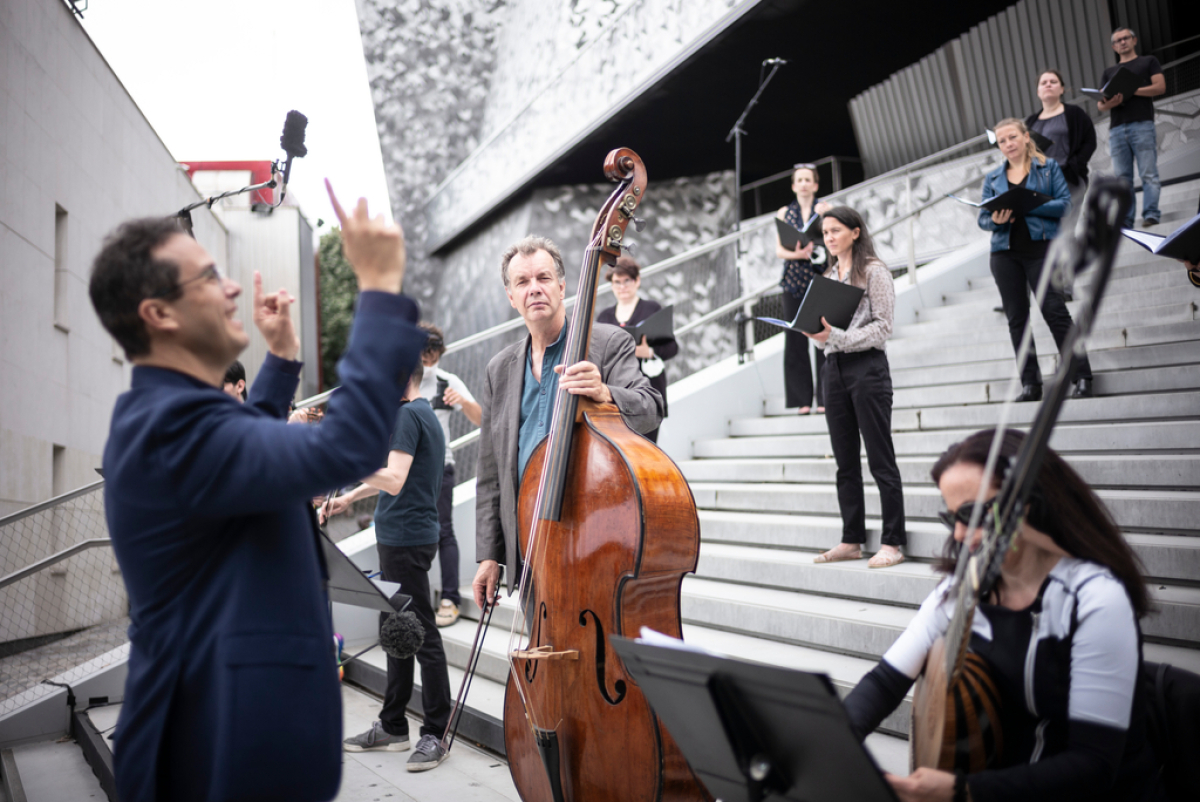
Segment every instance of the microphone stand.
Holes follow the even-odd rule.
[[[735,215],[734,232],[739,231],[742,211],[741,173],[742,157],[742,136],[746,134],[743,124],[777,71],[785,62],[780,59],[772,59],[772,70],[764,77],[760,66],[760,83],[756,91],[726,137],[726,144],[733,138],[735,146]],[[752,326],[742,310],[738,310],[736,323],[739,334],[738,357],[739,364],[743,363],[745,356],[744,348],[753,353],[753,339]],[[741,297],[743,293],[742,261],[743,251],[740,237],[736,242],[735,258],[737,287],[735,297]]]

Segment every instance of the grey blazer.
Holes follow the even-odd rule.
[[[517,473],[521,396],[530,340],[528,336],[523,340],[508,347],[494,357],[487,366],[485,386],[480,401],[482,408],[481,434],[476,493],[476,561],[492,559],[507,567],[509,594],[514,591],[519,573],[517,522],[517,497],[520,478]],[[663,400],[639,369],[632,338],[618,327],[595,323],[589,345],[589,360],[597,365],[627,425],[635,431],[646,433],[658,427],[662,418]]]

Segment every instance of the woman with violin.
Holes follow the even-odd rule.
[[[815,400],[815,412],[824,412],[819,379],[824,360],[821,350],[816,350],[816,372],[818,380],[814,385],[812,367],[809,361],[809,341],[799,332],[785,331],[784,355],[785,405],[788,409],[797,408],[799,414],[807,414],[813,411]],[[794,319],[812,276],[824,268],[826,260],[826,251],[815,237],[807,246],[789,250],[784,247],[777,234],[776,251],[777,257],[784,260],[784,270],[780,283],[784,308],[782,317],[789,321]],[[815,164],[796,164],[793,172],[792,187],[796,199],[778,210],[776,217],[800,231],[814,222],[830,205],[816,200],[819,178]]]
[[[623,254],[607,272],[606,277],[611,284],[618,303],[597,313],[596,321],[624,328],[643,322],[661,310],[662,306],[652,299],[639,299],[640,281],[640,265],[632,258]],[[662,398],[663,419],[667,417],[667,380],[664,362],[676,356],[680,347],[674,338],[654,346],[649,346],[644,336],[638,340],[635,351],[641,373],[649,379],[651,385]],[[656,444],[659,427],[644,435]]]
[[[994,129],[998,146],[1007,160],[984,177],[982,199],[986,201],[1018,185],[1053,198],[1022,216],[1014,216],[1012,208],[992,212],[980,207],[978,223],[981,228],[992,232],[990,268],[1001,296],[1014,350],[1018,351],[1029,316],[1029,292],[1037,290],[1050,242],[1058,233],[1061,219],[1071,210],[1070,189],[1059,165],[1040,151],[1021,120],[1009,118],[999,122]],[[1041,311],[1060,351],[1073,322],[1062,291],[1051,283],[1046,290]],[[1042,399],[1042,378],[1032,340],[1025,363],[1020,367],[1022,391],[1016,399],[1019,403]],[[1093,376],[1086,355],[1081,361],[1074,377],[1073,399],[1093,396]]]
[[[1086,800],[1162,800],[1155,760],[1144,733],[1145,704],[1136,682],[1142,658],[1139,621],[1151,604],[1136,558],[1093,491],[1061,457],[1047,449],[1038,473],[1033,497],[1002,564],[994,590],[974,609],[968,648],[983,661],[998,696],[998,715],[985,768],[970,775],[921,767],[907,777],[887,777],[902,801]],[[949,629],[955,600],[948,577],[929,595],[906,630],[844,701],[854,730],[862,739],[898,706],[924,666],[933,645]],[[967,531],[982,482],[987,482],[984,504],[994,499],[1025,437],[1011,430],[1004,435],[995,474],[984,476],[994,431],[981,431],[950,447],[933,466],[932,475],[948,508],[940,517],[951,530],[939,569],[951,573],[964,541],[974,550],[982,539],[981,530]]]
[[[843,526],[842,543],[814,558],[815,564],[861,559],[866,536],[865,507],[860,451],[864,442],[869,466],[880,492],[883,522],[880,550],[867,563],[872,569],[896,566],[905,559],[900,549],[906,542],[903,490],[891,434],[892,385],[885,346],[892,332],[895,306],[894,282],[890,271],[875,255],[873,243],[862,217],[853,209],[843,206],[826,210],[822,222],[823,239],[831,260],[826,276],[865,290],[847,329],[834,328],[822,317],[823,331],[804,335],[814,340],[825,355],[822,377],[831,445],[837,464],[837,491]]]

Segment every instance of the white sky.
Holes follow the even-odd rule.
[[[287,110],[296,109],[309,119],[306,135],[307,156],[293,161],[287,197],[296,201],[314,228],[319,217],[327,224],[314,232],[318,237],[337,222],[321,182],[327,176],[347,208],[360,196],[367,198],[372,214],[381,212],[392,218],[353,0],[91,0],[82,24],[167,147],[178,161],[272,160],[285,158],[279,143]]]

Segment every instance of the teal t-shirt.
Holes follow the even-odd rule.
[[[413,546],[437,543],[439,539],[437,501],[441,488],[446,444],[441,425],[427,400],[421,398],[414,401],[401,403],[389,448],[414,456],[406,481],[398,495],[379,492],[375,516],[376,541],[389,546]]]

